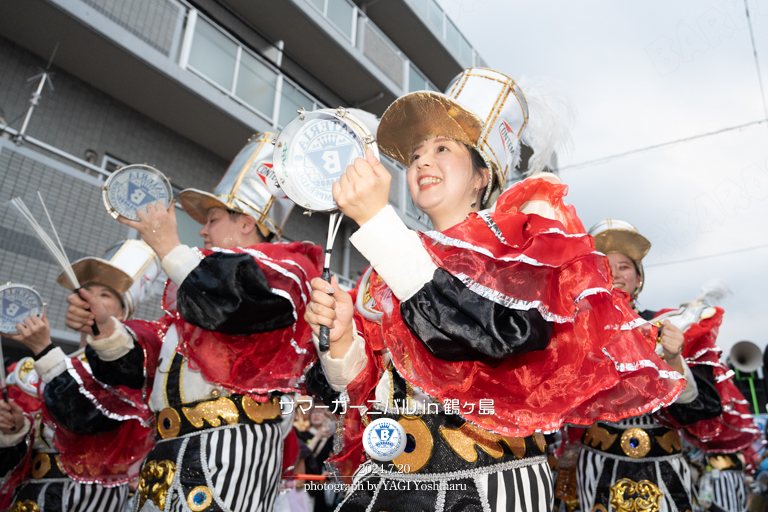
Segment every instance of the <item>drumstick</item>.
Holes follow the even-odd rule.
[[[323,280],[330,283],[331,279],[330,271],[330,267],[332,248],[335,238],[343,218],[343,213],[338,212],[330,215],[328,235],[325,253],[324,269],[322,275]],[[330,329],[326,326],[320,326],[319,339],[319,348],[321,352],[325,352],[329,350],[330,346],[329,335],[330,337]]]
[[[12,199],[10,203],[15,209],[19,216],[29,224],[34,233],[64,271],[67,276],[74,287],[74,290],[82,300],[81,292],[82,288],[70,264],[49,213],[41,195],[38,190],[38,196],[48,219],[53,233],[57,242],[53,241],[36,220],[22,199],[18,197]],[[91,327],[94,335],[98,336],[100,332],[94,319],[94,325]],[[87,307],[86,310],[91,311]]]

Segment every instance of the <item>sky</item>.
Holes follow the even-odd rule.
[[[768,342],[766,290],[768,283],[768,122],[652,149],[634,151],[766,119],[743,0],[647,1],[641,2],[587,1],[437,0],[489,66],[514,78],[546,77],[559,83],[576,111],[571,151],[559,154],[560,176],[570,188],[567,201],[573,204],[587,229],[604,218],[622,219],[636,226],[653,244],[645,261],[646,285],[638,300],[642,309],[670,308],[697,297],[702,284],[714,278],[723,279],[734,292],[719,304],[727,311],[717,340],[726,355],[734,343],[748,339],[764,350]],[[748,0],[763,86],[768,90],[768,0]],[[604,158],[627,152],[634,153],[611,159]]]

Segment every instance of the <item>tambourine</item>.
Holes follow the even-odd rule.
[[[332,186],[356,158],[365,158],[366,149],[371,148],[378,159],[379,154],[374,135],[365,125],[360,118],[343,108],[336,109],[322,109],[311,112],[299,111],[299,116],[287,124],[277,138],[273,159],[274,171],[280,187],[290,199],[303,208],[315,212],[332,212],[338,209],[332,195]]]
[[[146,206],[151,203],[160,202],[164,204],[166,208],[170,206],[173,196],[170,181],[158,170],[145,164],[136,164],[121,168],[110,175],[102,189],[103,200],[108,213],[115,219],[121,216],[131,220],[138,221],[137,210],[146,210]]]
[[[288,197],[300,206],[311,212],[330,212],[329,226],[322,279],[330,283],[330,265],[332,246],[343,216],[339,211],[332,194],[332,185],[340,179],[346,168],[358,158],[365,158],[366,150],[370,148],[378,159],[379,154],[374,135],[358,116],[339,106],[337,110],[325,109],[309,112],[299,109],[299,116],[287,124],[278,136],[273,156],[273,168],[280,187]],[[319,336],[319,346],[321,353],[329,350],[329,328],[321,325]]]
[[[32,316],[42,317],[44,310],[45,304],[40,294],[31,287],[26,285],[9,283],[4,286],[0,287],[0,332],[7,334],[18,334],[16,324],[21,323],[26,319]]]

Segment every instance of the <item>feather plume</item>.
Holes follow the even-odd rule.
[[[725,297],[733,294],[733,292],[724,280],[719,278],[715,278],[710,280],[703,285],[700,291],[698,299],[702,300],[706,304],[712,306],[717,306]]]

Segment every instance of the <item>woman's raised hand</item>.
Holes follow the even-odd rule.
[[[353,323],[354,305],[350,294],[340,288],[336,276],[332,276],[330,284],[320,278],[314,278],[311,282],[312,289],[310,302],[306,308],[304,317],[316,335],[319,335],[320,325],[330,327],[330,354],[332,358],[342,358],[353,341]]]
[[[391,175],[369,148],[365,159],[359,158],[349,165],[339,181],[333,184],[333,197],[342,212],[362,226],[388,204],[391,179]]]

